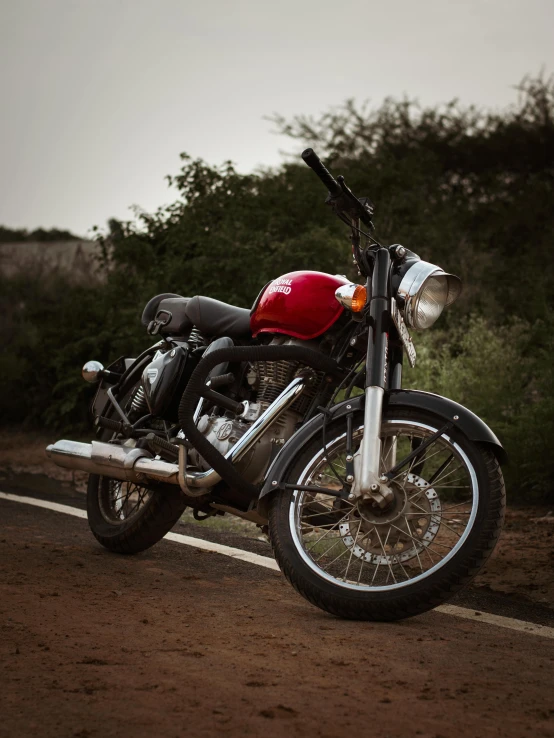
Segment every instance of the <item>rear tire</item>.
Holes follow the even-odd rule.
[[[150,548],[166,535],[180,518],[186,507],[186,502],[180,489],[167,486],[163,491],[149,490],[150,497],[137,511],[128,518],[120,521],[108,519],[103,501],[106,496],[106,486],[111,482],[117,482],[97,475],[90,475],[87,490],[87,512],[90,529],[99,543],[112,552],[123,554],[135,554]]]
[[[186,508],[186,501],[179,487],[165,484],[162,489],[141,487],[114,479],[91,474],[88,481],[87,492],[87,512],[89,527],[99,543],[112,552],[123,554],[135,554],[150,548],[165,536],[178,521]],[[140,381],[127,389],[123,388],[119,402],[128,410],[137,390],[141,385]],[[104,442],[114,438],[113,432],[105,430],[100,437]],[[114,490],[118,487],[122,490],[121,497],[123,501],[114,499]],[[109,408],[105,415],[112,417],[114,408]],[[130,496],[139,497],[138,502],[133,506],[134,500]]]

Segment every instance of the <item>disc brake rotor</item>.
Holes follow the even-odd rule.
[[[418,556],[421,551],[433,541],[439,531],[441,519],[441,503],[436,491],[430,487],[427,481],[415,474],[411,473],[404,478],[404,484],[394,483],[395,503],[390,511],[383,513],[375,510],[362,500],[353,509],[348,519],[339,525],[339,531],[344,545],[358,558],[375,565],[402,563]]]

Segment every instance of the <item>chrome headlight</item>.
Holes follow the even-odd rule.
[[[408,326],[417,330],[423,330],[430,327],[438,319],[445,307],[451,305],[460,295],[462,286],[459,277],[447,273],[435,265],[422,261],[416,261],[404,274],[398,287],[397,296],[402,307],[404,320]]]

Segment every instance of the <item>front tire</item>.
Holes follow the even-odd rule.
[[[392,621],[419,614],[444,602],[476,575],[493,551],[501,531],[505,505],[505,488],[498,461],[488,448],[471,441],[455,429],[437,439],[402,470],[392,484],[395,500],[386,511],[371,507],[367,501],[351,502],[317,492],[293,490],[274,495],[269,506],[269,532],[276,560],[286,577],[302,596],[321,609],[344,618],[363,620]],[[346,422],[338,421],[327,429],[327,447],[323,450],[320,436],[300,451],[284,482],[340,490],[344,487]],[[444,420],[418,410],[396,408],[383,417],[381,473],[388,470],[431,435],[444,426]],[[354,428],[355,450],[363,431],[363,417],[354,417]]]

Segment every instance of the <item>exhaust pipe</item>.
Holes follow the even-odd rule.
[[[122,480],[143,483],[148,479],[178,485],[179,481],[178,477],[179,469],[178,465],[154,459],[145,450],[94,441],[90,443],[82,443],[68,440],[61,440],[46,447],[46,454],[58,466]]]

